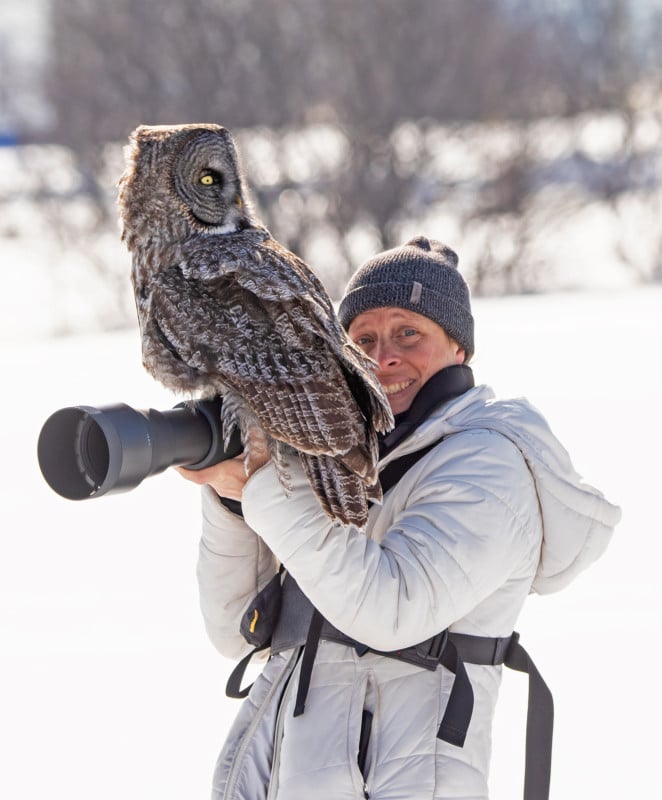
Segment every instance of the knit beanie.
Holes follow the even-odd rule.
[[[397,307],[416,312],[431,319],[444,329],[448,335],[464,348],[467,361],[474,353],[474,321],[471,313],[469,288],[457,269],[458,257],[454,251],[439,241],[419,236],[398,247],[379,254],[365,262],[351,278],[339,306],[338,315],[341,323],[346,330],[355,317],[367,310],[384,307]]]

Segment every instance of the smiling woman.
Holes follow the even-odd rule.
[[[458,258],[454,251],[441,243],[418,237],[402,247],[381,254],[370,260],[357,272],[349,283],[339,308],[339,318],[351,337],[378,365],[377,376],[387,395],[394,413],[399,414],[407,410],[418,393],[431,377],[445,367],[467,362],[473,353],[473,318],[471,314],[469,289],[457,269]]]
[[[324,514],[302,472],[292,463],[290,491],[281,488],[274,463],[268,460],[248,478],[235,461],[186,476],[203,484],[203,527],[198,573],[202,609],[209,637],[223,654],[238,659],[250,650],[240,631],[267,611],[277,617],[268,644],[271,656],[241,709],[217,763],[213,793],[215,800],[401,797],[410,800],[487,800],[492,725],[503,663],[530,674],[532,747],[528,741],[524,800],[549,797],[552,708],[548,690],[512,632],[528,594],[560,590],[604,551],[621,511],[578,476],[566,452],[539,412],[525,400],[496,400],[489,386],[475,386],[469,361],[475,348],[469,290],[457,268],[457,254],[439,242],[420,237],[367,261],[351,280],[337,313],[350,338],[375,361],[376,374],[395,413],[395,428],[379,437],[379,476],[384,502],[372,504],[365,529],[330,521]]]
[[[465,349],[447,335],[442,327],[427,317],[414,312],[392,307],[369,309],[357,316],[349,327],[350,338],[378,364],[377,376],[389,400],[394,414],[398,414],[408,409],[418,392],[431,376],[447,366],[463,363],[465,359]]]

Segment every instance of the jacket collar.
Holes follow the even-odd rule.
[[[384,436],[379,436],[380,458],[384,457],[411,435],[441,405],[463,394],[474,386],[474,379],[472,369],[467,364],[458,364],[446,367],[433,375],[424,385],[415,397],[409,409],[396,417],[396,424],[393,430]]]

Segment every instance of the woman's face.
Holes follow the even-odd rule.
[[[351,339],[378,364],[376,374],[387,396],[394,414],[400,413],[408,409],[417,393],[430,377],[446,366],[463,363],[465,358],[465,351],[458,343],[451,339],[439,325],[423,315],[395,307],[385,307],[366,311],[358,315],[350,324],[348,332]]]

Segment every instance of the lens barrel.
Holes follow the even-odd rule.
[[[100,407],[78,406],[60,409],[48,418],[41,429],[38,442],[38,460],[44,478],[53,490],[67,499],[81,500],[134,489],[145,478],[159,473],[171,466],[182,465],[192,469],[200,469],[238,455],[243,448],[237,431],[233,432],[228,448],[224,447],[221,420],[221,399],[182,403],[168,411],[136,410],[124,404]]]

